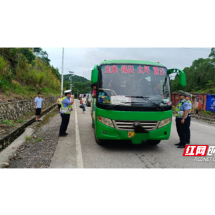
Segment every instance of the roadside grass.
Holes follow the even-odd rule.
[[[14,121],[12,120],[2,120],[1,122],[2,124],[6,124],[8,126],[15,126]]]
[[[55,115],[55,113],[51,113],[50,116],[50,117],[54,117]]]
[[[48,123],[50,118],[55,116],[56,114],[57,112],[58,114],[58,109],[56,108],[50,112],[46,114],[42,121],[35,126],[37,128],[39,128]]]
[[[25,122],[22,120],[24,119],[20,119],[16,122],[21,123]]]
[[[41,138],[37,138],[36,141],[37,142],[41,141],[43,139]]]
[[[31,137],[26,136],[26,142],[32,139],[31,138]]]
[[[214,123],[208,120],[203,119],[204,122],[211,124],[212,124]]]
[[[203,114],[204,115],[206,116],[215,115],[213,112],[209,111],[204,111],[202,112]]]

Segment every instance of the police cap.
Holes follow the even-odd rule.
[[[190,97],[191,98],[192,97],[191,94],[190,94],[186,92],[186,97]]]
[[[64,91],[65,95],[70,94],[71,94],[71,90],[68,90]]]
[[[179,96],[186,96],[186,93],[184,91],[180,90],[179,92]]]

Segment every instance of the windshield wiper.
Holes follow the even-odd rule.
[[[124,96],[127,97],[136,98],[140,98],[147,99],[151,97],[136,96]]]
[[[162,110],[165,111],[165,109],[161,106],[155,103],[155,102],[149,101],[158,107]]]
[[[131,97],[138,98],[142,98],[146,100],[147,100],[152,103],[158,107],[162,110],[165,111],[165,109],[159,105],[154,102],[151,101],[146,98],[150,98],[150,97],[136,96],[129,96]]]
[[[151,101],[150,102],[158,107],[162,110],[165,111],[165,109],[159,105]],[[149,99],[146,99],[151,97],[136,96],[138,97],[133,97],[136,98],[141,98],[147,100]]]
[[[115,105],[112,105],[108,107],[104,108],[107,110],[110,110],[115,107],[118,106],[122,105],[123,104],[119,104]],[[165,111],[165,109],[159,105],[151,101],[149,102],[152,103],[158,107],[162,110]],[[143,103],[141,102],[120,102],[124,104],[130,103],[128,104],[133,103]]]

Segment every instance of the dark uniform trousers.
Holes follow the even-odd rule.
[[[65,114],[61,113],[62,121],[60,128],[60,135],[61,135],[65,134],[69,123],[70,118],[70,114]]]
[[[187,131],[188,124],[187,117],[185,120],[183,125],[181,122],[182,118],[176,118],[176,126],[179,138],[180,138],[180,144],[181,146],[185,146],[186,145],[187,135],[186,131]]]
[[[191,116],[187,116],[187,120],[186,118],[187,122],[186,131],[186,143],[189,143],[190,141],[190,128]]]

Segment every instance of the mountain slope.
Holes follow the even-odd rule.
[[[91,81],[90,81],[87,79],[81,76],[74,75],[72,78],[72,82],[73,86],[72,88],[72,92],[75,96],[77,99],[77,90],[79,90],[78,95],[81,94],[90,93],[92,89],[91,88]],[[69,75],[64,75],[64,86],[66,89],[70,89],[70,82],[69,78],[71,75],[67,74]]]
[[[48,54],[40,48],[0,48],[0,102],[4,102],[14,100],[27,99],[36,97],[39,91],[46,96],[59,95],[60,89],[60,75],[58,69],[53,67],[49,63]]]

